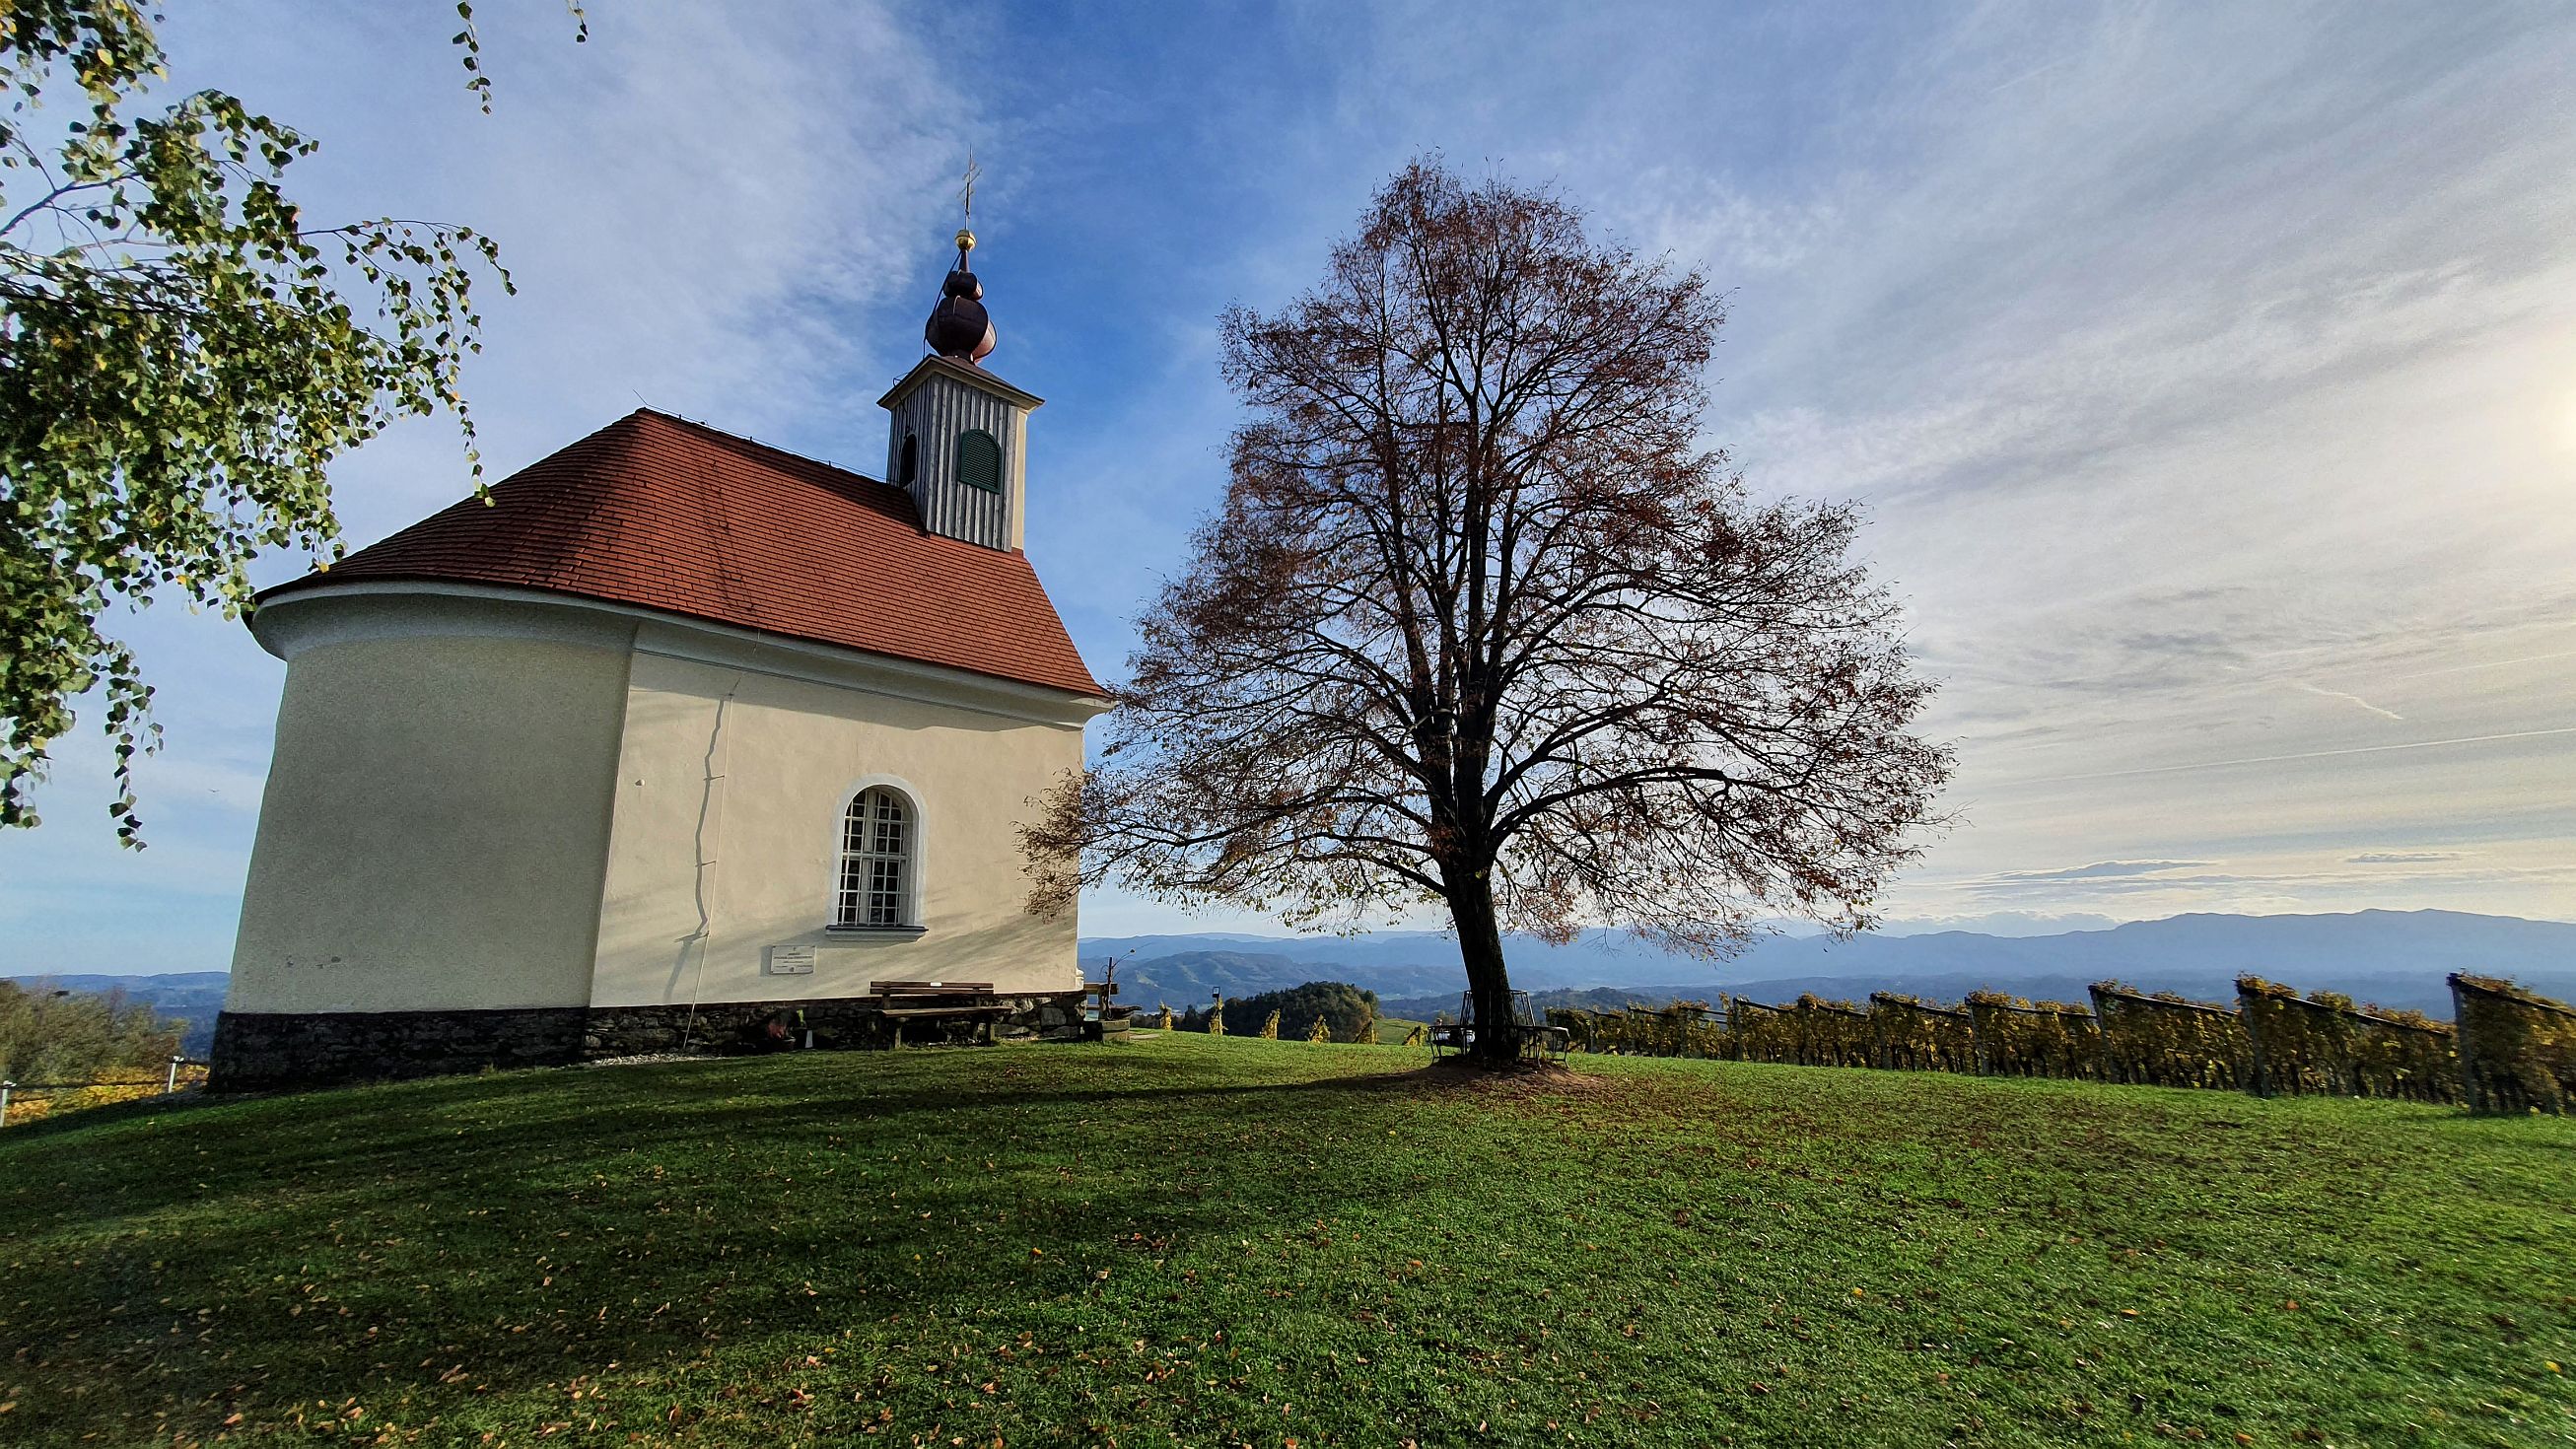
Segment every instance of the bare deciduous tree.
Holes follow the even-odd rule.
[[[1185,904],[1223,903],[1348,923],[1436,900],[1450,912],[1479,1017],[1506,1020],[1505,930],[1563,941],[1588,924],[1613,925],[1706,957],[1740,948],[1759,914],[1793,914],[1859,930],[1889,872],[1911,858],[1950,753],[1910,732],[1931,687],[1911,672],[1893,604],[1849,556],[1857,518],[1845,504],[1757,504],[1696,431],[1722,306],[1703,277],[1587,237],[1581,215],[1557,197],[1497,180],[1465,183],[1432,158],[1387,183],[1319,287],[1273,316],[1236,308],[1224,316],[1225,373],[1252,413],[1234,436],[1226,502],[1196,533],[1190,560],[1149,609],[1100,769],[1064,784],[1025,835],[1041,911],[1106,878]],[[1484,1032],[1479,1054],[1508,1052],[1501,1034]]]

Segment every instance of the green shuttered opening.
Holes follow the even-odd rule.
[[[968,486],[990,492],[1000,493],[1002,484],[1002,456],[999,443],[988,433],[979,429],[966,431],[959,436],[956,446],[956,470],[959,480]]]

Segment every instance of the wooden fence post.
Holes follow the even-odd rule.
[[[2237,985],[2240,1018],[2243,1022],[2248,1037],[2251,1068],[2247,1090],[2259,1097],[2273,1096],[2258,1004],[2259,994],[2248,989],[2241,977]]]
[[[2479,1089],[2479,1078],[2473,1060],[2473,1033],[2467,1029],[2468,1017],[2464,1000],[2460,972],[2447,974],[2446,982],[2454,1005],[2455,1049],[2461,1080],[2463,1100],[2472,1112],[2482,1110]]]

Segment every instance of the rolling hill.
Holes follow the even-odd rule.
[[[2007,937],[1964,932],[1854,938],[1769,936],[1728,961],[1702,962],[1651,947],[1621,932],[1591,931],[1563,948],[1519,936],[1505,943],[1515,985],[1530,990],[1617,988],[1654,1000],[1732,992],[1782,1000],[1806,991],[1853,998],[1888,989],[1950,1000],[1979,987],[2039,998],[2080,999],[2086,983],[2107,978],[2208,999],[2228,999],[2235,976],[2248,973],[2445,1017],[2451,1011],[2443,977],[2454,970],[2505,976],[2562,999],[2576,994],[2576,924],[2452,912],[2375,910],[2341,914],[2260,916],[2197,914],[2045,936]],[[1081,943],[1086,970],[1095,975],[1106,957],[1121,956],[1122,1002],[1191,1006],[1219,989],[1232,996],[1311,979],[1341,980],[1407,1003],[1457,992],[1465,985],[1452,941],[1436,932],[1391,932],[1352,937],[1270,938],[1178,935],[1091,939]]]

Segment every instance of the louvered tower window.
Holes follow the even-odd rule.
[[[956,446],[956,470],[959,480],[967,486],[995,493],[1002,491],[1002,456],[1000,446],[991,434],[976,428],[960,434]]]
[[[901,446],[899,470],[899,486],[911,491],[918,483],[919,463],[918,436],[907,430]]]
[[[897,792],[879,786],[860,792],[847,807],[834,924],[844,927],[909,927],[911,873],[914,850],[914,823],[908,802]]]

